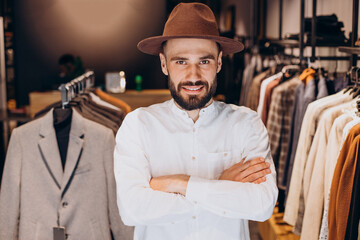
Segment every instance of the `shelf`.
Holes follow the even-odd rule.
[[[107,93],[112,96],[120,99],[124,101],[128,104],[129,104],[132,110],[133,110],[140,107],[146,107],[151,105],[157,103],[163,102],[171,99],[171,95],[169,90],[167,89],[146,89],[148,90],[143,90],[139,92],[134,90],[128,90],[127,89],[125,93]]]
[[[294,48],[298,48],[300,44],[301,43],[297,40],[287,39],[283,40],[270,40],[270,43],[281,46],[285,47]],[[330,44],[321,44],[317,43],[315,47],[347,47],[343,45],[334,44],[328,43]],[[304,47],[311,47],[311,44],[304,44]]]
[[[339,52],[343,52],[347,53],[360,55],[360,47],[340,47],[338,48]]]
[[[0,121],[16,121],[27,122],[31,120],[33,119],[28,115],[26,114],[17,114],[9,113],[5,110],[0,110]]]
[[[300,46],[298,45],[300,44],[298,40],[295,40],[288,39],[284,40],[270,40],[270,43],[273,44],[285,47],[295,48]]]

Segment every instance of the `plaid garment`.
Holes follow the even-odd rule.
[[[247,95],[246,102],[245,106],[255,111],[256,111],[259,103],[259,99],[261,82],[269,75],[271,71],[269,70],[266,71],[261,73],[254,77],[251,83],[249,91]]]
[[[297,87],[301,82],[298,78],[299,77],[295,77],[283,83],[282,83],[273,90],[271,103],[267,121],[267,128],[269,136],[270,146],[273,159],[277,170],[278,186],[281,190],[286,188],[280,184],[285,174],[285,163],[288,150],[288,140],[290,132],[291,124],[291,115],[294,101],[295,97],[295,91]]]

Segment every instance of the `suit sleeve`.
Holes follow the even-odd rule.
[[[12,133],[8,148],[3,175],[1,187],[0,198],[0,239],[14,240],[18,238],[18,228],[20,213],[20,198],[21,176],[21,163],[22,159],[21,148],[16,128]]]
[[[133,239],[133,228],[131,227],[125,226],[120,217],[119,212],[116,201],[116,187],[113,168],[113,153],[115,142],[113,133],[109,130],[106,139],[104,143],[105,145],[105,150],[103,155],[104,157],[104,162],[107,180],[108,195],[109,217],[110,226],[113,236],[115,240],[129,240]]]
[[[191,218],[191,213],[195,206],[183,196],[178,194],[168,193],[159,191],[155,191],[150,187],[149,182],[151,178],[149,163],[145,152],[145,148],[142,139],[146,138],[146,133],[142,130],[142,126],[136,116],[133,112],[127,115],[116,136],[116,145],[114,153],[115,176],[117,187],[117,201],[121,217],[125,224],[130,226],[145,225],[164,225],[179,222]]]
[[[241,126],[240,128],[234,127],[234,131],[237,131],[238,136],[245,135],[242,138],[246,140],[244,148],[245,161],[258,157],[264,157],[270,164],[271,174],[266,175],[266,182],[259,184],[220,180],[210,180],[192,176],[189,181],[186,194],[186,198],[193,202],[197,202],[199,206],[218,215],[225,217],[234,218],[247,219],[257,221],[264,221],[271,217],[276,203],[278,192],[276,184],[276,174],[274,164],[270,152],[267,132],[263,124],[257,114],[250,113],[245,122],[247,126]]]

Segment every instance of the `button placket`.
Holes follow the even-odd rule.
[[[195,170],[197,174],[198,172],[198,140],[197,142],[198,129],[194,126],[192,130],[193,132],[193,143],[191,159],[192,159],[193,166],[194,172]]]

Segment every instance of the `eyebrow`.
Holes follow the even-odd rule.
[[[176,61],[183,60],[181,61],[187,60],[189,59],[184,57],[174,56],[176,57],[173,57],[169,60],[172,61]],[[209,59],[215,60],[215,56],[210,54],[202,57],[200,57],[200,60]]]
[[[184,57],[174,56],[176,57],[173,57],[169,60],[172,61],[186,60],[187,60],[189,59]]]
[[[215,56],[210,54],[205,56],[204,56],[200,58],[202,60],[206,59],[210,59],[215,60]]]

